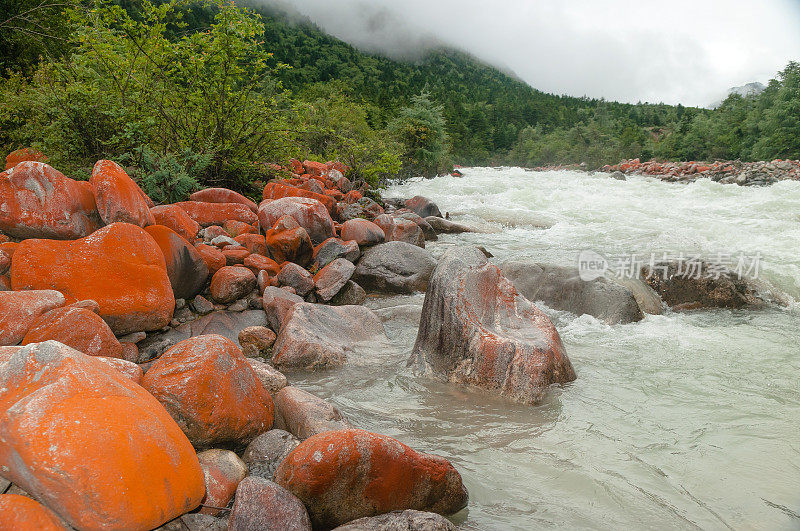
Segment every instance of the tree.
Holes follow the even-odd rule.
[[[439,172],[449,169],[449,139],[445,126],[445,120],[443,116],[443,107],[431,101],[429,92],[422,92],[412,98],[411,105],[402,109],[397,117],[389,124],[389,129],[403,147],[403,174],[412,175],[434,176]]]

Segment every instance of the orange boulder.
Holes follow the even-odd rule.
[[[67,529],[55,514],[44,506],[29,497],[15,494],[0,494],[0,529],[11,531],[15,530],[58,531],[66,531]]]
[[[252,271],[255,275],[260,271],[266,271],[271,276],[276,276],[280,271],[280,266],[273,260],[262,255],[256,254],[252,254],[244,259],[243,265]]]
[[[287,261],[293,262],[302,266],[306,266],[311,262],[313,255],[313,249],[310,237],[305,229],[301,227],[291,216],[284,216],[275,223],[273,228],[266,232],[266,243],[269,253],[273,260],[280,264]]]
[[[15,238],[37,238],[74,239],[89,235],[102,225],[98,212],[94,196],[88,183],[73,180],[66,177],[60,172],[44,163],[25,161],[0,174],[0,231]]]
[[[300,174],[304,173],[304,169],[302,164],[299,160],[295,159],[290,159],[290,164],[292,172],[296,174]]]
[[[259,229],[249,224],[240,221],[234,220],[228,220],[223,224],[223,228],[231,237],[235,238],[240,235],[245,234],[257,234]]]
[[[275,473],[275,482],[290,491],[306,505],[314,528],[331,528],[359,518],[400,510],[411,509],[449,515],[466,507],[468,494],[457,471],[444,457],[420,453],[390,437],[361,430],[342,430],[321,433],[304,441],[285,458]]]
[[[100,356],[112,358],[121,358],[123,354],[123,347],[109,327],[101,317],[88,309],[76,307],[66,307],[52,310],[38,318],[22,340],[23,345],[42,342],[49,340],[55,340],[90,356]]]
[[[156,360],[145,375],[142,385],[163,404],[196,447],[235,446],[246,444],[255,437],[271,428],[274,420],[274,407],[271,397],[252,369],[239,348],[227,338],[217,335],[202,335],[185,340],[172,347]]]
[[[204,244],[196,245],[196,249],[205,262],[208,269],[209,275],[213,275],[220,269],[226,265],[226,256],[216,247]]]
[[[222,225],[228,220],[235,220],[244,222],[252,225],[258,222],[258,217],[249,207],[240,203],[214,203],[191,201],[176,203],[176,205],[185,210],[190,217],[203,227],[214,225]]]
[[[257,285],[255,275],[250,269],[240,266],[225,266],[216,272],[212,278],[209,290],[212,297],[216,302],[227,304],[243,297],[256,289]]]
[[[200,229],[199,224],[187,215],[185,210],[175,205],[159,205],[151,209],[156,224],[168,227],[177,233],[189,242],[193,243]]]
[[[245,205],[254,212],[258,212],[256,203],[237,192],[224,188],[209,188],[192,193],[190,197],[190,201],[213,203],[237,203]]]
[[[342,226],[341,231],[341,239],[345,241],[354,240],[361,246],[375,245],[381,243],[385,240],[385,235],[383,231],[379,226],[372,222],[361,218],[357,218],[346,221]]]
[[[145,229],[156,242],[164,255],[167,271],[174,297],[186,299],[192,298],[200,292],[204,286],[208,275],[208,268],[203,258],[197,250],[178,234],[167,227],[160,225],[153,225],[145,228]]]
[[[268,251],[267,250],[265,236],[257,234],[242,234],[235,237],[234,240],[247,249],[250,253],[255,254],[266,255]]]
[[[318,200],[325,206],[329,213],[333,212],[337,202],[332,198],[323,194],[312,192],[298,187],[276,182],[270,182],[265,186],[263,194],[263,199],[280,199],[286,197],[304,197]]]
[[[51,290],[35,290],[33,291],[0,291],[0,345],[15,345],[19,343],[41,315],[54,309],[65,305],[65,297],[60,292]]]
[[[313,243],[320,243],[335,234],[333,221],[328,211],[324,205],[315,199],[300,197],[288,197],[280,199],[265,201],[259,207],[259,218],[262,228],[266,230],[272,228],[279,219],[285,215],[291,216],[302,227],[306,230]]]
[[[21,162],[28,161],[43,162],[47,162],[47,157],[37,150],[29,148],[21,148],[10,153],[6,158],[5,171],[12,168]]]
[[[89,299],[96,301],[100,308],[100,315],[118,336],[133,332],[160,329],[170,322],[174,308],[174,298],[162,251],[150,235],[140,227],[125,223],[116,223],[99,230],[89,237],[73,241],[37,240],[24,240],[15,251],[10,272],[12,286],[15,290],[54,289],[64,294],[68,303]]]
[[[100,160],[94,165],[89,182],[94,194],[101,219],[107,224],[118,222],[124,222],[144,227],[155,223],[154,217],[150,210],[149,206],[152,202],[138,185],[133,181],[119,164],[109,160]]]
[[[77,529],[152,529],[196,507],[204,495],[203,475],[193,448],[178,426],[157,400],[141,387],[100,361],[54,341],[25,346],[13,354],[0,373],[0,410],[6,412],[0,418],[0,461],[4,465],[3,476],[23,488]]]
[[[316,176],[321,176],[327,173],[328,169],[327,164],[308,160],[303,161],[303,165],[307,173]]]

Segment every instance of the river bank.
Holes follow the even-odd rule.
[[[764,186],[787,180],[800,181],[800,160],[785,160],[759,161],[755,162],[727,161],[699,162],[695,161],[679,162],[659,162],[654,160],[643,162],[638,159],[629,159],[614,165],[606,165],[596,171],[610,173],[618,178],[622,178],[626,175],[645,175],[655,177],[668,182],[692,182],[702,179],[707,179],[725,184],[735,184],[743,186]],[[582,164],[554,165],[530,168],[531,171],[589,171]]]

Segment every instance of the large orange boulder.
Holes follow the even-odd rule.
[[[159,205],[151,209],[156,224],[168,227],[177,233],[189,242],[194,243],[201,226],[189,216],[184,209],[175,205]]]
[[[331,528],[359,518],[381,514],[397,510],[412,509],[450,515],[467,506],[468,494],[460,475],[446,459],[438,456],[420,453],[390,437],[361,430],[342,430],[321,433],[304,441],[285,458],[275,473],[275,482],[290,491],[306,505],[314,528]]]
[[[209,290],[212,297],[215,301],[224,304],[231,303],[243,297],[256,289],[257,283],[255,275],[250,269],[240,266],[224,266],[213,275]]]
[[[365,246],[374,245],[385,241],[385,235],[383,230],[376,224],[365,219],[358,218],[348,220],[342,225],[341,232],[341,239],[345,241],[354,240],[361,246]]]
[[[8,346],[18,344],[41,315],[54,309],[64,306],[65,298],[62,293],[52,290],[33,290],[31,291],[0,291],[0,346]]]
[[[176,232],[167,227],[159,225],[151,225],[145,229],[156,242],[160,248],[164,256],[168,275],[172,289],[175,298],[191,299],[201,291],[205,284],[209,273],[206,263],[198,251]]]
[[[258,223],[258,215],[246,205],[239,203],[215,203],[194,201],[178,202],[176,205],[185,210],[188,215],[200,225],[204,227],[215,225],[221,226],[228,220],[237,220],[252,225]]]
[[[24,161],[0,174],[0,231],[15,238],[38,238],[73,239],[87,236],[102,226],[92,189],[88,183],[67,178],[60,172],[41,162]]]
[[[142,385],[163,404],[196,447],[206,448],[244,445],[257,436],[271,428],[274,420],[274,408],[272,399],[238,347],[231,340],[219,335],[202,335],[182,341],[168,350],[154,362],[145,375]]]
[[[39,151],[31,148],[21,148],[10,153],[6,158],[5,171],[12,168],[21,162],[28,161],[46,162],[48,158]]]
[[[88,309],[77,307],[65,307],[52,310],[38,318],[22,340],[23,345],[53,340],[60,342],[90,356],[101,356],[111,358],[123,358],[123,347],[109,327],[101,317]]]
[[[561,384],[575,380],[576,376],[556,328],[544,313],[520,294],[496,266],[490,263],[481,251],[473,247],[455,247],[445,253],[434,270],[426,293],[417,338],[409,364],[414,366],[416,372],[461,385],[471,385],[525,404],[539,403],[552,384]]]
[[[106,224],[121,222],[129,223],[143,227],[154,224],[155,221],[149,207],[152,202],[141,188],[133,181],[119,164],[109,160],[100,160],[94,165],[89,182],[94,194],[100,216]]]
[[[205,262],[209,273],[211,275],[215,274],[218,270],[225,266],[227,262],[224,254],[216,247],[204,244],[196,245],[196,250]]]
[[[179,427],[159,402],[144,389],[102,362],[55,341],[23,346],[11,356],[0,372],[0,436],[0,461],[3,465],[3,476],[31,494],[77,529],[152,529],[196,507],[204,496],[203,475],[195,451]]]
[[[261,225],[265,231],[273,227],[280,218],[285,215],[291,216],[302,227],[307,231],[313,243],[318,244],[335,235],[333,220],[324,205],[315,199],[299,197],[288,197],[282,199],[263,201],[258,212]]]
[[[306,230],[299,225],[291,216],[282,216],[273,227],[266,232],[266,243],[268,251],[272,259],[280,264],[287,261],[293,262],[305,267],[311,262],[313,255],[313,248],[311,240]]]
[[[193,193],[190,197],[191,201],[214,203],[237,203],[245,205],[255,213],[259,209],[255,202],[249,199],[237,192],[224,188],[207,188]]]
[[[174,298],[162,251],[152,237],[140,227],[125,223],[115,223],[97,231],[90,237],[66,242],[51,240],[24,240],[15,251],[10,272],[12,288],[18,290],[54,289],[64,294],[68,303],[88,299],[96,301],[100,308],[100,315],[117,335],[160,329],[170,322],[174,308]]]
[[[304,197],[318,200],[325,206],[329,213],[333,212],[337,202],[331,197],[310,191],[294,186],[277,182],[271,182],[265,186],[263,194],[263,199],[280,199],[286,197]]]
[[[327,173],[328,169],[327,164],[308,160],[303,161],[303,165],[307,173],[314,176],[321,176]]]
[[[23,531],[27,530],[34,531],[66,531],[67,527],[62,524],[57,515],[36,501],[26,496],[15,494],[0,494],[0,529],[11,531],[18,530]]]

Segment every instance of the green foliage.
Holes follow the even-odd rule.
[[[0,73],[9,70],[28,72],[35,68],[41,57],[59,57],[68,49],[66,37],[70,29],[67,21],[63,15],[64,9],[77,5],[77,0],[3,0],[0,4]]]
[[[429,93],[424,92],[412,97],[411,105],[400,110],[399,114],[389,125],[389,130],[399,141],[403,147],[403,172],[407,175],[435,176],[439,172],[449,169],[449,139],[443,114],[443,107],[432,102]]]
[[[153,201],[164,204],[187,200],[189,195],[200,188],[199,180],[212,162],[212,158],[210,154],[195,153],[188,149],[177,156],[171,154],[159,155],[146,145],[130,153],[124,154],[118,158],[119,162],[128,165],[132,176]]]

